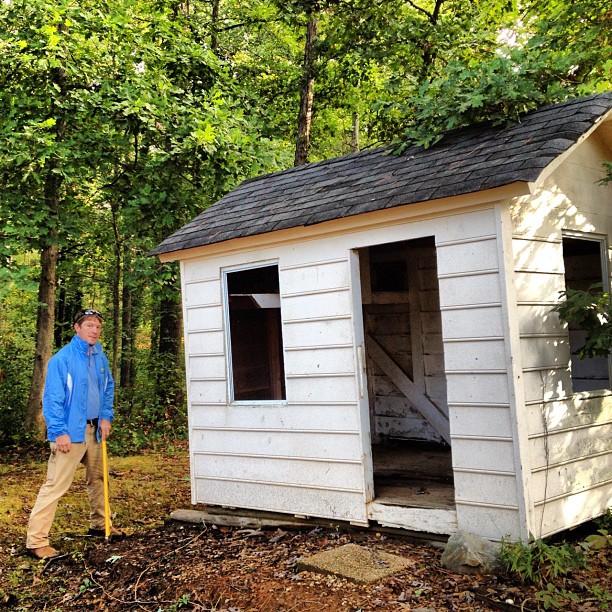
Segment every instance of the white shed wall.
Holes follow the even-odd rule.
[[[506,229],[498,210],[493,209],[481,212],[470,234],[437,240],[437,245],[446,372],[448,391],[458,524],[460,528],[497,540],[507,537],[523,538],[524,504],[515,418],[516,400],[509,346],[514,340],[507,322],[506,297],[509,290],[506,264],[501,247]]]
[[[228,258],[183,262],[182,271],[185,318],[193,502],[303,514],[359,522],[365,522],[364,466],[355,365],[349,265],[347,255],[321,261],[311,259],[320,255],[314,250],[302,249],[305,259],[297,268],[275,253],[260,251]],[[222,291],[222,267],[256,264],[262,261],[279,261],[287,401],[279,401],[230,404]]]
[[[367,409],[363,409],[364,374],[359,357],[359,288],[355,286],[355,259],[350,253],[368,246],[434,235],[437,249],[439,286],[455,480],[458,527],[495,539],[507,536],[522,537],[523,494],[515,443],[514,408],[515,394],[508,344],[511,340],[504,309],[508,278],[499,242],[504,229],[495,205],[437,216],[397,219],[359,230],[343,231],[341,221],[332,235],[213,256],[182,261],[193,502],[269,510],[359,522],[366,521],[366,507],[371,495],[370,436]],[[222,268],[277,261],[279,268],[287,401],[229,404],[222,291]],[[418,214],[418,206],[408,208]]]
[[[525,383],[526,419],[529,436],[528,462],[531,467],[529,528],[534,537],[542,537],[578,524],[603,513],[612,505],[612,395],[609,390],[573,394],[569,362],[570,356],[567,330],[551,311],[564,287],[562,232],[569,230],[607,239],[608,248],[612,247],[612,186],[603,187],[597,183],[603,175],[602,162],[612,156],[596,133],[577,147],[536,191],[533,197],[518,199],[512,206],[514,229],[513,244],[522,363]]]

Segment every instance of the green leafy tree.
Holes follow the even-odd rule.
[[[11,266],[17,253],[30,249],[40,252],[40,282],[35,364],[26,416],[27,429],[33,430],[38,424],[44,372],[53,342],[56,286],[67,286],[57,272],[78,268],[82,273],[70,273],[77,285],[93,277],[111,289],[98,297],[111,313],[112,348],[116,366],[120,334],[119,299],[123,269],[122,254],[130,243],[138,256],[143,257],[150,248],[252,172],[274,159],[273,149],[254,132],[234,98],[234,87],[223,62],[199,42],[200,33],[191,13],[178,10],[176,3],[118,0],[102,4],[17,0],[0,7],[2,22],[0,69],[1,82],[0,171],[3,177],[1,200],[4,263]],[[176,330],[173,343],[163,342],[155,350],[171,347],[178,354]],[[64,325],[69,327],[69,308],[64,308]],[[176,309],[177,286],[173,286],[171,299]],[[92,300],[91,292],[81,291],[87,299]],[[163,316],[160,337],[164,335]]]
[[[603,290],[601,282],[586,291],[568,289],[561,293],[562,302],[552,309],[559,314],[560,318],[571,326],[586,331],[585,344],[577,350],[577,354],[580,359],[590,358],[598,356],[609,356],[612,352],[612,295],[608,292]]]
[[[552,309],[558,313],[559,317],[571,327],[586,331],[585,344],[577,350],[577,356],[581,359],[612,355],[612,295],[609,291],[605,291],[602,283],[593,284],[587,291],[581,290],[568,289],[560,293],[561,302]],[[603,187],[612,183],[612,162],[604,162],[604,169],[607,175],[599,182]]]
[[[399,149],[415,142],[427,146],[449,130],[480,120],[504,122],[540,104],[610,88],[610,10],[603,0],[517,3],[497,0],[476,3],[459,0],[292,0],[216,0],[194,3],[171,0],[58,0],[6,0],[0,6],[0,291],[4,290],[3,320],[21,324],[21,334],[0,345],[0,395],[3,404],[25,412],[30,432],[36,427],[46,359],[72,335],[72,314],[82,303],[93,304],[106,313],[105,341],[120,383],[119,399],[130,418],[140,418],[139,433],[149,423],[183,415],[178,267],[147,258],[148,250],[247,177],[294,165],[297,141],[301,143],[300,161],[323,159],[395,139]],[[15,346],[21,347],[19,371],[5,367]],[[34,362],[34,377],[23,376],[25,359]],[[316,20],[316,36],[306,34]]]
[[[512,8],[512,4],[492,2],[472,4],[472,10],[463,13],[463,18],[450,24],[440,24],[440,28],[453,37],[454,43],[448,50],[441,45],[427,77],[400,102],[387,101],[383,105],[384,110],[397,120],[397,142],[399,150],[412,143],[428,146],[452,129],[487,120],[499,124],[516,120],[520,114],[547,103],[557,102],[572,97],[605,91],[611,89],[612,15],[606,2],[561,1],[548,3],[530,2]],[[460,28],[452,27],[464,22]]]
[[[62,2],[52,4],[41,0],[27,2],[17,1],[1,4],[0,63],[0,169],[3,179],[1,207],[4,233],[13,245],[16,238],[40,253],[40,271],[38,296],[36,345],[32,381],[25,418],[27,428],[34,429],[39,421],[44,373],[51,349],[54,317],[56,273],[60,245],[68,233],[77,233],[84,218],[80,186],[89,184],[93,175],[87,158],[92,147],[89,125],[90,117],[85,107],[86,99],[93,86],[88,68],[96,53],[96,44],[88,35],[86,21],[92,6],[77,6]]]

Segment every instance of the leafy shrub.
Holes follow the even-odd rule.
[[[26,404],[28,397],[31,374],[33,355],[31,351],[25,351],[11,338],[0,340],[2,347],[0,351],[0,407],[0,447],[5,447],[23,436],[23,428]]]
[[[612,534],[605,529],[599,529],[597,533],[590,535],[585,538],[585,544],[589,549],[599,550],[612,547]]]
[[[25,437],[24,426],[25,411],[29,393],[34,355],[34,331],[36,304],[28,293],[13,287],[4,289],[3,299],[0,303],[0,448],[6,448],[15,444]]]
[[[579,601],[579,597],[575,594],[564,589],[558,589],[553,583],[548,583],[546,587],[536,593],[536,597],[537,601],[542,603],[545,609],[553,608],[558,609],[565,606],[566,601],[571,601],[575,602]]]
[[[572,570],[587,567],[586,559],[581,548],[565,542],[557,545],[550,545],[543,540],[538,539],[529,544],[503,541],[500,552],[500,560],[506,571],[526,585],[534,585],[540,589],[534,593],[537,601],[542,604],[545,609],[562,608],[569,602],[578,600],[577,596],[563,587],[563,580]]]
[[[610,533],[612,533],[612,509],[608,508],[607,512],[603,515],[594,521],[598,528],[607,530]]]
[[[128,389],[116,388],[115,407],[116,420],[113,426],[113,432],[109,440],[109,448],[114,455],[137,454],[146,449],[153,449],[187,437],[187,418],[184,368],[181,362],[177,364],[153,355],[147,350],[137,350],[135,357],[135,368],[136,374],[133,388]]]
[[[602,283],[591,285],[588,291],[583,291],[568,289],[560,293],[560,297],[565,300],[553,308],[565,322],[586,332],[585,344],[577,352],[579,359],[589,358],[597,356],[608,356],[612,350],[612,295],[608,292],[603,292]]]
[[[592,533],[585,537],[583,544],[582,542],[584,548],[590,550],[600,550],[612,548],[612,510],[608,509],[606,513],[593,521],[593,523],[597,528],[596,532]]]
[[[556,545],[550,545],[540,538],[529,544],[525,544],[521,542],[513,542],[503,541],[500,552],[500,560],[508,573],[519,579],[522,584],[532,584],[541,588],[559,577],[564,577],[574,569],[587,567],[586,560],[583,552],[580,548],[567,543]]]

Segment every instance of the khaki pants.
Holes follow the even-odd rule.
[[[101,445],[97,440],[95,428],[91,425],[87,425],[85,443],[72,443],[70,451],[65,453],[56,450],[55,443],[51,442],[51,454],[48,463],[47,478],[40,490],[29,520],[26,543],[28,550],[49,545],[49,532],[54,519],[59,499],[68,491],[80,462],[85,466],[85,475],[90,507],[90,528],[104,530],[105,524],[103,465]]]

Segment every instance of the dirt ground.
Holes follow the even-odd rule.
[[[118,542],[97,541],[87,545],[83,552],[69,554],[48,562],[35,562],[29,598],[15,607],[16,597],[5,597],[4,606],[9,609],[58,610],[200,610],[224,612],[267,611],[287,612],[352,611],[523,610],[536,610],[535,590],[526,588],[501,577],[464,576],[448,572],[438,564],[442,550],[429,544],[418,544],[399,537],[367,531],[345,532],[318,528],[296,531],[245,529],[197,525],[172,521],[145,533],[135,533]],[[298,558],[346,544],[355,543],[370,549],[400,555],[410,559],[407,569],[377,583],[361,585],[331,576],[295,571]],[[579,574],[564,582],[564,589],[577,592],[580,602],[564,602],[562,609],[579,611],[602,610],[602,602],[585,594],[585,575]],[[591,585],[596,574],[601,589],[611,589],[609,555],[604,552],[592,557],[588,580]]]
[[[52,544],[65,553],[51,562],[37,561],[27,556],[23,541],[30,509],[45,472],[44,456],[32,464],[21,459],[0,463],[0,610],[32,610],[59,611],[82,610],[170,612],[182,609],[223,612],[421,611],[515,611],[544,609],[544,601],[537,600],[535,587],[525,587],[506,576],[465,576],[451,573],[440,565],[441,547],[381,531],[310,526],[297,529],[246,529],[169,521],[172,511],[190,508],[189,463],[186,445],[167,447],[164,452],[127,457],[111,457],[112,499],[115,523],[129,534],[124,540],[108,543],[85,536],[87,525],[87,502],[81,474],[60,504],[52,532]],[[399,555],[409,560],[405,570],[370,584],[356,584],[333,576],[298,571],[298,559],[353,543],[374,551]],[[589,553],[589,568],[555,581],[557,590],[552,600],[560,609],[578,612],[612,609],[612,577],[610,566],[612,547]]]

